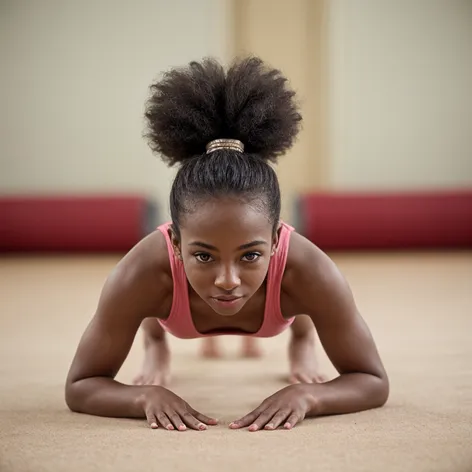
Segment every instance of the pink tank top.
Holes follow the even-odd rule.
[[[173,248],[168,232],[170,223],[166,223],[158,227],[166,239],[173,280],[173,299],[170,314],[166,320],[158,320],[165,330],[178,338],[184,339],[201,338],[199,337],[235,334],[231,332],[220,331],[204,334],[198,332],[194,325],[190,309],[188,283],[183,264],[181,260],[175,256]],[[291,325],[295,318],[285,319],[282,314],[280,307],[280,297],[281,285],[286,263],[290,239],[290,235],[294,228],[282,222],[279,235],[277,250],[271,258],[267,276],[265,308],[263,322],[259,330],[255,333],[241,335],[259,337],[272,337],[278,335]]]

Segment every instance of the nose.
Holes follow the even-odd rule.
[[[220,270],[215,280],[215,286],[222,290],[227,292],[231,292],[241,285],[241,281],[235,267],[231,266],[223,266]]]

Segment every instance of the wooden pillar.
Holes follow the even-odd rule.
[[[281,70],[297,93],[303,117],[303,128],[295,145],[287,155],[282,157],[276,167],[283,195],[283,210],[282,217],[288,221],[292,220],[293,201],[298,192],[323,187],[326,181],[327,139],[326,133],[327,115],[327,107],[325,102],[327,79],[325,17],[327,9],[325,0],[234,0],[233,12],[234,16],[235,52],[238,57],[248,54],[257,55],[272,66]]]

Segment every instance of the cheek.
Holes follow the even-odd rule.
[[[210,270],[206,270],[200,266],[197,265],[194,260],[184,261],[184,267],[187,278],[190,284],[195,289],[207,285],[211,282],[213,276]]]
[[[244,284],[253,287],[255,291],[260,287],[266,278],[269,266],[269,261],[261,261],[260,263],[256,264],[252,267],[248,267],[241,271],[241,279]]]

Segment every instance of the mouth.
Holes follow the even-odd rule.
[[[212,297],[213,300],[222,306],[230,306],[234,305],[242,299],[242,297],[240,296],[233,296],[235,295],[229,296],[225,296],[221,295],[223,296]]]

